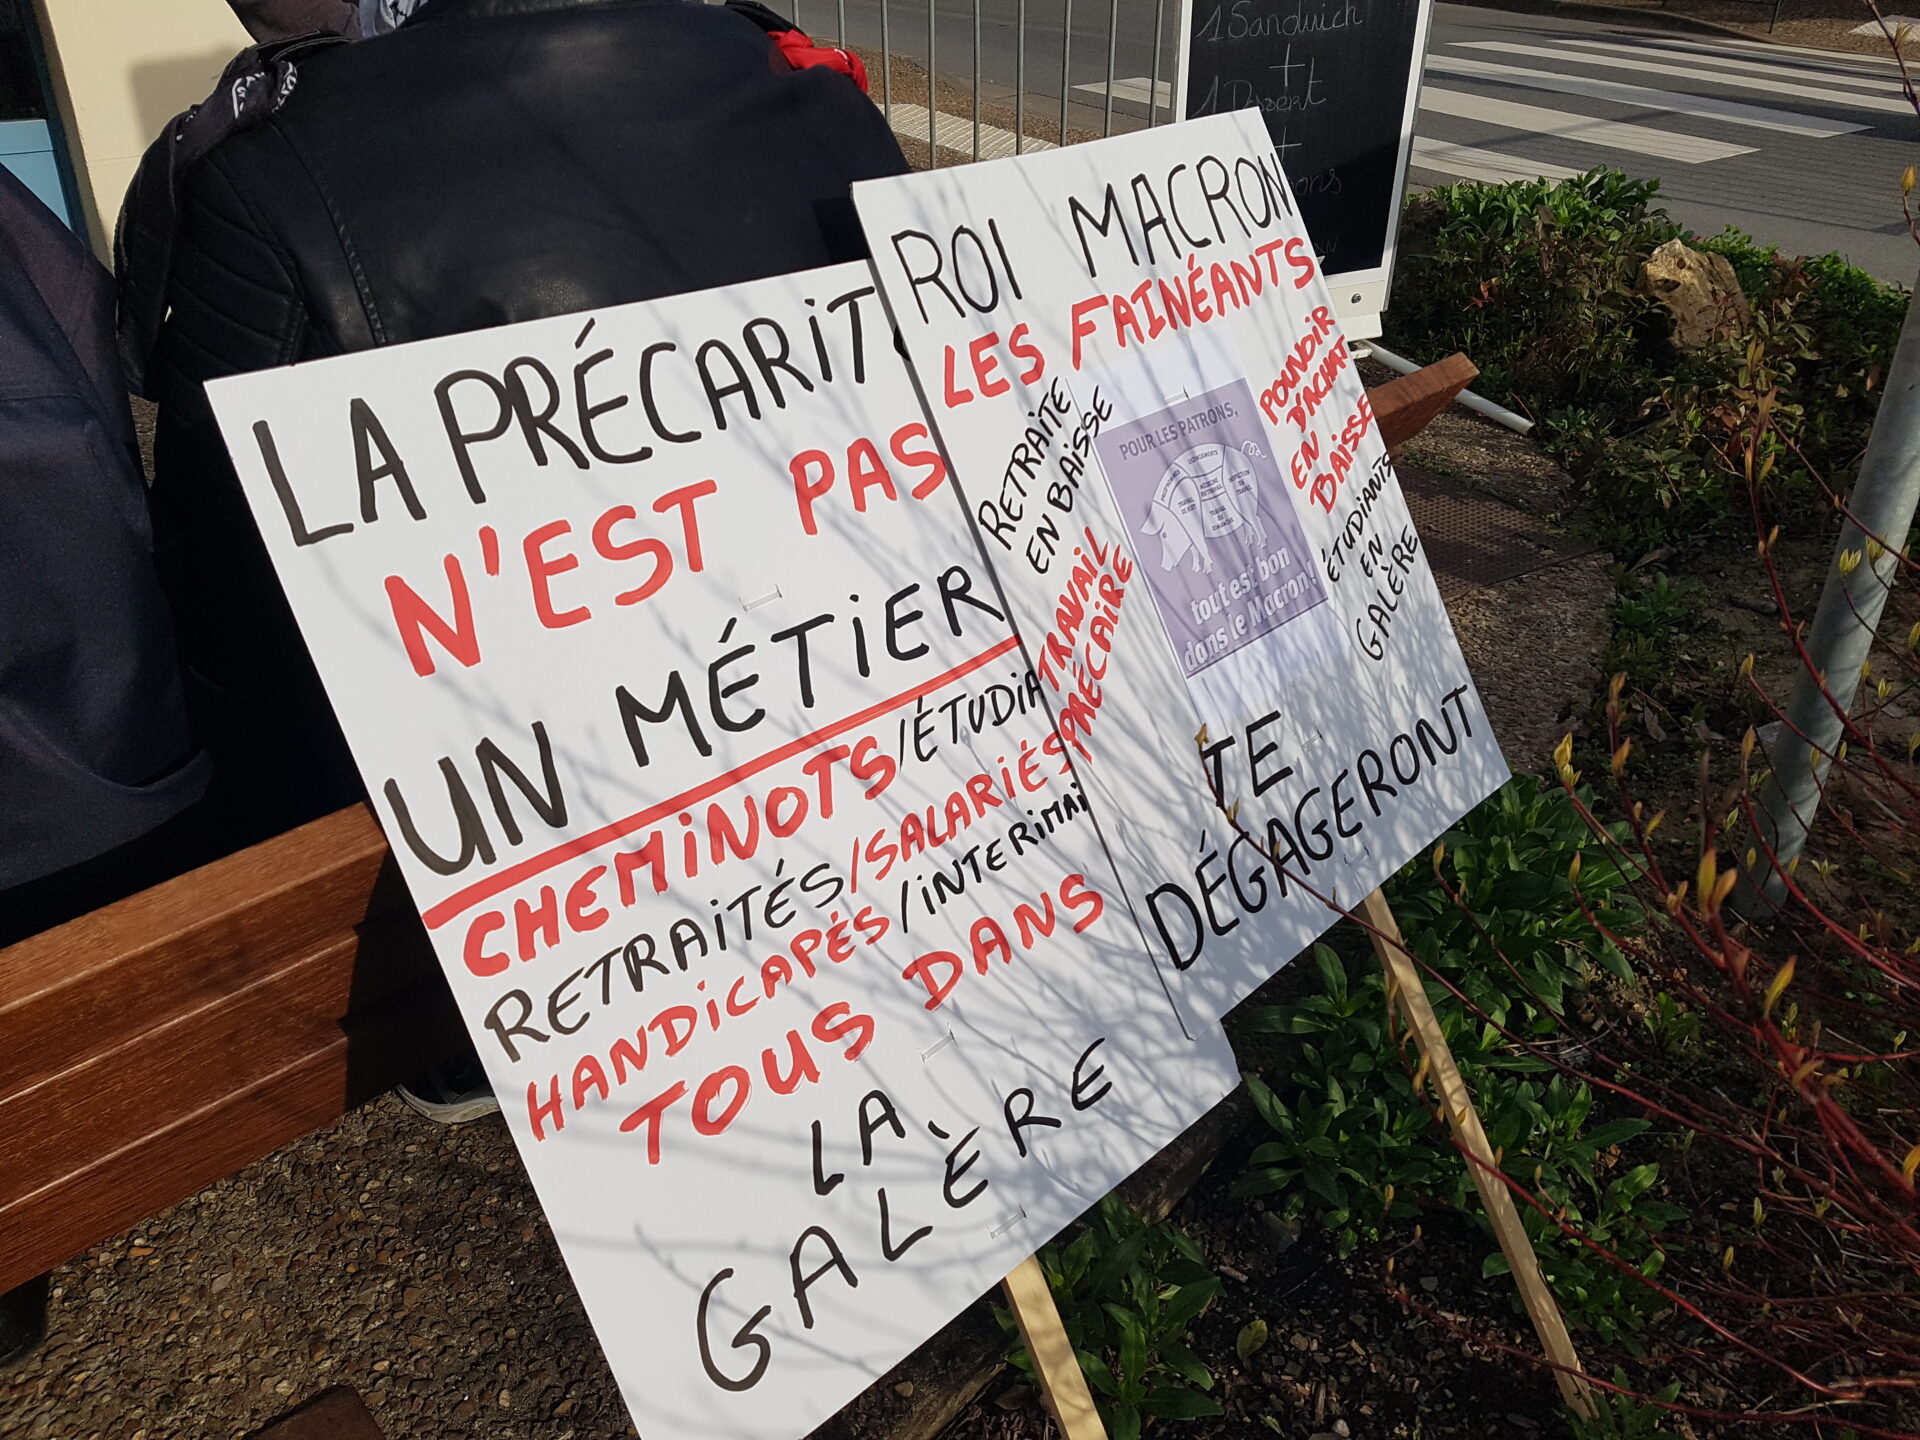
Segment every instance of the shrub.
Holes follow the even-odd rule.
[[[1568,876],[1576,857],[1584,900],[1621,933],[1639,923],[1633,907],[1605,908],[1626,880],[1565,795],[1516,778],[1445,836],[1431,868],[1409,867],[1388,890],[1416,957],[1459,992],[1429,985],[1437,1017],[1495,1148],[1551,1214],[1525,1207],[1521,1214],[1570,1323],[1607,1340],[1636,1332],[1663,1307],[1651,1291],[1560,1229],[1563,1222],[1651,1277],[1662,1263],[1652,1235],[1685,1212],[1653,1197],[1660,1173],[1656,1162],[1626,1163],[1619,1149],[1649,1128],[1641,1117],[1598,1118],[1592,1086],[1569,1080],[1517,1041],[1559,1038],[1569,1011],[1592,986],[1630,978],[1618,949],[1594,929]],[[1324,1226],[1342,1255],[1437,1203],[1484,1222],[1468,1168],[1416,1085],[1387,1030],[1380,972],[1370,954],[1348,958],[1321,944],[1312,955],[1321,979],[1319,994],[1245,1017],[1248,1028],[1307,1037],[1284,1085],[1249,1076],[1251,1094],[1274,1136],[1254,1151],[1241,1193],[1278,1195],[1284,1212]],[[1505,1256],[1491,1249],[1482,1273],[1505,1273]]]
[[[1067,1332],[1113,1440],[1138,1440],[1144,1424],[1153,1419],[1196,1419],[1220,1415],[1222,1406],[1209,1394],[1214,1378],[1187,1344],[1188,1329],[1222,1289],[1194,1241],[1170,1223],[1149,1224],[1116,1195],[1108,1194],[1088,1216],[1072,1241],[1045,1246],[1039,1256]],[[1034,1366],[1009,1311],[996,1309],[1001,1325],[1015,1339],[1010,1362],[1031,1378]]]
[[[1453,350],[1464,350],[1483,371],[1477,387],[1538,417],[1570,409],[1598,412],[1609,427],[1632,416],[1651,374],[1646,352],[1657,347],[1662,329],[1658,307],[1636,291],[1638,266],[1655,247],[1680,231],[1649,203],[1658,185],[1603,168],[1569,181],[1448,185],[1411,197],[1402,224],[1399,267],[1389,319],[1393,344],[1434,358]]]
[[[1609,637],[1604,660],[1604,671],[1626,675],[1626,686],[1634,692],[1655,693],[1671,678],[1678,640],[1685,625],[1693,619],[1696,606],[1691,585],[1675,581],[1663,572],[1642,580],[1622,575],[1610,618]]]
[[[1673,1427],[1668,1406],[1678,1396],[1679,1386],[1671,1385],[1662,1390],[1651,1405],[1628,1394],[1595,1392],[1595,1413],[1589,1418],[1570,1411],[1568,1419],[1575,1440],[1679,1440],[1679,1435]],[[1625,1388],[1627,1377],[1616,1368],[1613,1382]]]
[[[1584,488],[1600,536],[1619,553],[1714,540],[1744,530],[1750,487],[1770,519],[1830,485],[1843,490],[1863,448],[1906,305],[1906,295],[1836,257],[1785,258],[1734,230],[1688,243],[1728,258],[1751,305],[1747,329],[1690,352],[1672,346],[1666,312],[1637,288],[1640,268],[1656,246],[1685,233],[1654,205],[1658,184],[1598,169],[1571,180],[1442,186],[1408,201],[1394,301],[1387,314],[1390,345],[1420,357],[1464,350],[1483,372],[1476,388],[1537,420],[1540,438]]]
[[[1631,703],[1617,677],[1591,758],[1612,774],[1611,812],[1628,816],[1627,830],[1602,828],[1574,764],[1571,738],[1555,756],[1566,795],[1635,875],[1650,923],[1623,943],[1629,965],[1657,1001],[1582,1057],[1581,1068],[1653,1122],[1686,1164],[1690,1214],[1666,1236],[1661,1281],[1680,1310],[1663,1355],[1636,1370],[1683,1381],[1688,1402],[1813,1434],[1913,1437],[1920,1429],[1913,1376],[1920,1373],[1920,1152],[1912,1128],[1920,1107],[1920,960],[1912,882],[1920,841],[1920,802],[1907,713],[1886,703],[1920,679],[1920,624],[1881,648],[1870,685],[1854,706],[1823,782],[1823,808],[1778,909],[1751,900],[1735,915],[1736,865],[1756,866],[1768,833],[1754,815],[1766,757],[1751,730],[1734,746],[1703,745],[1686,821],[1670,830],[1637,787]],[[1777,702],[1747,665],[1741,679],[1777,718]],[[1914,617],[1910,593],[1896,592],[1897,636]],[[1772,543],[1762,540],[1758,554],[1776,582]]]

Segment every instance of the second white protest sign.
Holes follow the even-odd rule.
[[[854,191],[879,278],[968,505],[1103,825],[1129,895],[1184,1013],[1219,1017],[1335,919],[1326,902],[1357,903],[1508,775],[1453,633],[1266,129],[1251,110],[1012,159],[859,184]],[[1135,573],[1112,654],[1094,643],[1090,607],[1119,558]]]

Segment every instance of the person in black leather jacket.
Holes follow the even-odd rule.
[[[202,390],[206,380],[235,372],[735,282],[865,257],[849,184],[908,168],[878,109],[842,74],[790,68],[759,26],[724,7],[676,0],[431,0],[398,32],[304,55],[292,93],[264,123],[225,137],[183,175],[163,324],[149,382],[160,408],[152,504],[162,576],[177,615],[196,720],[215,757],[213,804],[235,845],[253,842],[359,798],[360,784],[248,512]]]

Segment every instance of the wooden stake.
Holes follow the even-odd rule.
[[[1031,1255],[1004,1278],[1002,1286],[1034,1364],[1036,1376],[1065,1440],[1107,1440],[1106,1433],[1037,1257]]]
[[[1470,1169],[1495,1233],[1548,1359],[1557,1367],[1554,1374],[1565,1403],[1579,1415],[1591,1419],[1595,1412],[1591,1393],[1556,1301],[1547,1287],[1512,1196],[1499,1174],[1491,1147],[1384,894],[1376,889],[1361,901],[1356,911],[1369,929],[1371,942],[1386,974],[1386,991],[1390,1015],[1396,1000],[1404,1014],[1441,1099],[1442,1107],[1456,1140],[1470,1157]]]

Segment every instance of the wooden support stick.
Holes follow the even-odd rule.
[[[1003,1286],[1047,1401],[1065,1440],[1106,1440],[1106,1433],[1037,1256],[1030,1256],[1004,1278]]]
[[[1385,972],[1389,1017],[1396,1000],[1405,1015],[1441,1099],[1443,1110],[1457,1143],[1467,1152],[1473,1177],[1520,1294],[1554,1372],[1565,1403],[1581,1417],[1593,1418],[1594,1403],[1560,1311],[1544,1279],[1512,1196],[1499,1174],[1491,1147],[1389,905],[1377,888],[1361,901],[1356,911],[1369,929],[1372,944]]]

